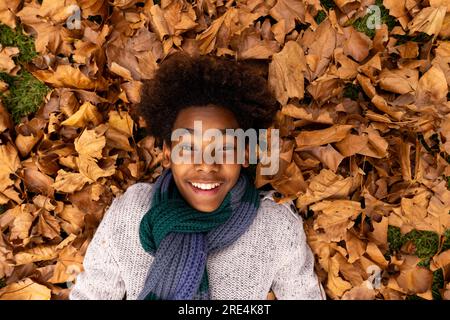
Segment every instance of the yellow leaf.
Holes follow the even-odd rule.
[[[433,66],[420,78],[416,92],[416,104],[419,105],[436,104],[445,102],[448,92],[448,88],[445,76],[443,72],[439,66]]]
[[[340,141],[344,139],[349,133],[349,132],[353,127],[353,125],[335,125],[325,129],[319,130],[305,131],[301,131],[296,137],[296,144],[297,146],[296,151],[305,149],[310,147],[322,145]]]
[[[99,77],[96,79],[89,77],[83,73],[78,69],[66,64],[59,64],[55,71],[41,70],[33,71],[32,74],[37,78],[56,87],[67,87],[79,89],[93,90],[102,91],[106,90],[108,86],[107,81],[103,77]]]
[[[56,251],[56,245],[42,245],[34,248],[30,249],[17,253],[14,257],[15,261],[16,261],[16,265],[21,265],[28,264],[34,262],[51,260],[56,258],[58,254]]]
[[[12,75],[17,73],[20,67],[17,67],[13,59],[11,58],[18,56],[19,54],[19,49],[15,47],[4,47],[3,49],[0,43],[0,72],[4,72]]]
[[[314,177],[312,179],[310,183],[306,192],[297,198],[297,207],[306,206],[310,204],[320,200],[325,199],[331,196],[342,197],[347,196],[352,186],[352,181],[351,177],[345,178],[345,180],[342,176],[334,174],[331,170],[326,169],[322,169],[320,173]]]
[[[447,8],[446,6],[442,6],[438,7],[427,7],[421,10],[408,25],[410,35],[416,32],[422,32],[426,33],[430,35],[438,34],[442,27]]]
[[[10,235],[10,240],[19,239],[26,239],[29,235],[29,231],[31,227],[32,223],[35,217],[30,213],[27,205],[21,205],[20,210],[13,221],[11,230]]]
[[[54,183],[51,186],[56,190],[67,193],[72,193],[81,190],[87,182],[92,183],[94,181],[79,173],[75,173],[67,172],[63,169],[60,169]]]
[[[69,281],[73,281],[79,273],[83,271],[82,261],[83,263],[83,257],[76,248],[71,245],[67,245],[60,253],[55,268],[53,275],[48,281],[51,283],[61,283]]]
[[[97,134],[95,130],[84,130],[82,134],[76,139],[74,144],[76,150],[80,156],[84,156],[88,158],[94,158],[98,159],[102,158],[102,151],[105,146],[106,142],[106,138],[102,135]]]
[[[110,127],[115,129],[121,132],[127,136],[127,137],[131,137],[133,134],[133,130],[134,122],[127,111],[117,111],[113,110],[109,112],[109,117],[108,124]]]
[[[348,282],[342,279],[339,275],[339,263],[336,257],[337,256],[333,256],[330,261],[330,270],[328,273],[327,288],[331,293],[334,297],[336,299],[341,297],[346,291],[351,289],[352,285]]]
[[[361,205],[359,202],[347,200],[335,200],[331,201],[325,200],[314,204],[309,207],[318,215],[314,222],[314,229],[316,230],[320,228],[324,230],[324,236],[330,241],[338,242],[345,239],[348,229],[352,227],[356,218],[361,211]]]
[[[61,125],[72,126],[81,128],[86,126],[90,122],[97,126],[103,121],[101,114],[97,110],[96,106],[87,101],[81,105],[78,111],[70,117],[62,122]]]
[[[78,233],[84,225],[84,221],[85,213],[74,206],[69,204],[68,204],[66,205],[65,205],[63,210],[58,216],[66,221],[62,223],[61,222],[61,226],[66,232],[67,233],[71,233],[78,234]]]
[[[289,98],[297,98],[302,99],[304,95],[304,77],[303,73],[306,69],[305,58],[303,50],[295,41],[289,41],[283,47],[282,51],[273,55],[269,68],[268,85],[274,90],[276,98],[283,106],[287,103]]]
[[[278,42],[282,43],[286,34],[287,34],[294,29],[297,21],[301,22],[305,22],[305,5],[301,1],[293,0],[278,0],[275,5],[270,9],[269,13],[274,19],[279,22],[271,28],[278,29],[279,27],[280,31],[275,36]]]
[[[51,290],[46,287],[35,282],[29,278],[24,279],[0,289],[0,300],[50,300],[51,296]]]
[[[14,174],[21,166],[17,151],[11,143],[7,143],[6,145],[0,145],[0,192],[6,189],[6,187],[13,185],[14,181],[10,179],[10,174]]]

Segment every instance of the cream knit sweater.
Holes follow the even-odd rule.
[[[207,267],[211,295],[212,299],[249,299],[260,300],[265,299],[271,288],[278,299],[325,299],[325,293],[314,271],[314,258],[306,241],[301,217],[295,213],[293,203],[279,204],[275,203],[272,197],[273,191],[262,193],[261,204],[256,217],[247,231],[229,247],[208,256]],[[153,257],[142,248],[139,238],[139,227],[141,219],[151,206],[150,194],[153,184],[141,182],[130,186],[124,194],[115,198],[107,211],[87,249],[83,264],[85,270],[79,274],[69,296],[70,299],[122,299],[135,300],[143,287]]]

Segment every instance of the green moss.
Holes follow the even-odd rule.
[[[435,300],[442,300],[442,298],[439,290],[443,288],[444,286],[444,278],[442,269],[439,269],[433,272],[432,292],[433,298]]]
[[[333,0],[320,0],[320,2],[323,8],[324,7],[326,10],[333,9],[337,6],[336,5]]]
[[[355,20],[353,19],[348,22],[347,25],[352,25],[358,31],[364,33],[371,38],[375,37],[376,32],[376,28],[369,28],[367,25],[368,20],[372,17],[374,13],[367,13],[366,15]],[[375,5],[379,7],[381,16],[380,19],[380,23],[387,25],[389,31],[398,23],[395,17],[389,15],[389,10],[384,7],[382,0],[376,0]]]
[[[414,301],[419,300],[426,300],[416,295],[408,295],[406,298],[406,300],[410,300]]]
[[[4,213],[6,211],[6,207],[4,205],[0,205],[0,214]]]
[[[8,46],[13,47],[18,47],[20,52],[16,62],[26,63],[31,61],[37,54],[35,50],[34,42],[33,38],[25,35],[21,26],[20,25],[14,30],[7,26],[0,23],[0,42],[4,47]]]
[[[359,92],[361,92],[361,88],[359,85],[350,83],[344,87],[343,96],[352,100],[357,100],[359,95]]]
[[[423,32],[421,32],[412,36],[407,34],[405,35],[393,35],[394,38],[398,39],[397,43],[395,44],[400,45],[410,41],[414,42],[423,43],[427,42],[433,37]]]
[[[0,43],[4,46],[18,47],[20,52],[18,56],[13,58],[16,63],[21,65],[21,69],[17,76],[13,76],[6,73],[0,73],[0,79],[8,84],[10,90],[0,94],[0,98],[6,107],[10,112],[16,124],[20,122],[20,118],[34,112],[38,109],[49,89],[46,85],[37,79],[30,73],[26,71],[26,64],[38,55],[35,50],[33,38],[25,35],[20,25],[14,30],[4,25],[0,24]]]
[[[429,264],[429,259],[437,253],[439,246],[439,236],[437,233],[429,231],[422,231],[414,230],[404,235],[402,235],[399,228],[391,226],[388,227],[388,238],[390,255],[399,250],[406,242],[411,241],[414,245],[416,249],[414,254],[418,257],[422,259],[421,263],[424,267]]]
[[[0,281],[0,289],[6,286],[6,282],[5,278],[1,278]]]
[[[414,230],[406,235],[407,241],[413,241],[416,248],[415,254],[420,258],[428,259],[437,253],[439,246],[439,235],[433,232],[429,231],[420,231]]]
[[[401,233],[399,228],[398,227],[388,226],[388,240],[390,255],[391,255],[395,252],[399,251],[402,246],[404,243],[403,235]]]
[[[438,252],[440,240],[438,234],[430,231],[422,231],[414,230],[404,235],[402,235],[399,228],[390,226],[388,228],[388,238],[389,248],[387,256],[392,255],[400,250],[400,249],[407,241],[412,241],[416,248],[415,255],[422,259],[418,264],[418,266],[429,268],[431,259]],[[443,274],[441,268],[433,272],[433,278],[432,289],[433,299],[442,299],[439,290],[443,288],[444,284]],[[450,228],[444,234],[445,241],[440,251],[444,251],[450,249]],[[421,300],[423,299],[415,295],[406,297],[409,300]]]
[[[34,112],[38,109],[49,89],[46,85],[34,77],[28,71],[23,71],[11,80],[7,81],[9,85],[9,92],[4,93],[0,93],[0,97],[6,107],[11,113],[13,119],[16,124],[20,122],[20,118]],[[3,73],[0,78],[8,78]]]
[[[450,249],[450,229],[449,229],[445,231],[444,236],[445,239],[443,245],[441,249],[441,251],[445,251]]]
[[[315,17],[315,19],[314,17],[316,23],[319,24],[326,19],[327,16],[325,11],[321,10],[320,10]]]

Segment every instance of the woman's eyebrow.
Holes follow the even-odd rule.
[[[180,128],[183,129],[190,131],[188,132],[194,133],[194,129],[190,128]],[[226,134],[228,133],[225,131],[229,129],[216,129],[219,130],[221,133]],[[234,132],[235,129],[230,129]]]

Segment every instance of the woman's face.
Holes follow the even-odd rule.
[[[225,135],[225,129],[238,129],[239,125],[233,113],[225,108],[213,105],[199,107],[195,106],[183,109],[178,114],[172,130],[181,129],[188,129],[178,141],[171,141],[171,145],[163,144],[163,166],[171,168],[177,188],[186,201],[195,209],[204,212],[211,212],[217,209],[239,178],[241,166],[248,167],[248,148],[245,152],[245,164],[237,164],[236,145],[236,139]],[[207,164],[202,155],[199,161],[194,161],[194,152],[200,147],[203,156],[205,149],[211,150],[216,141],[202,134],[208,129],[224,129],[223,137],[218,145],[224,146],[217,153],[221,158],[226,156],[227,152],[234,152],[235,156],[232,163],[217,163],[218,161]],[[180,163],[171,157],[172,152],[191,160],[186,163]],[[194,136],[194,121],[200,121],[202,135]],[[211,154],[216,155],[216,151],[207,151]]]

